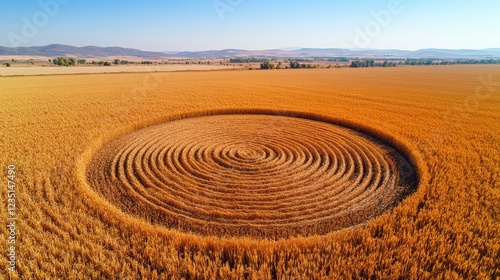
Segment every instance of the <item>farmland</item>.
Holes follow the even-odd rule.
[[[128,66],[100,67],[98,66],[76,67],[49,67],[34,65],[36,66],[18,67],[0,67],[0,76],[15,76],[38,75],[79,74],[88,74],[111,73],[138,72],[158,72],[181,71],[192,71],[221,70],[233,68],[235,67],[220,65],[188,65],[182,64],[174,65],[156,65],[136,66],[138,65]]]
[[[497,64],[384,68],[296,69],[264,71],[206,71],[0,77],[1,153],[2,179],[6,183],[8,166],[15,165],[17,219],[16,272],[8,275],[8,279],[137,279],[319,279],[323,278],[346,279],[366,278],[399,279],[452,278],[494,279],[500,276],[500,68]],[[2,205],[7,205],[7,194],[1,194]],[[1,231],[0,238],[6,241],[8,232]],[[1,262],[0,268],[6,272],[8,263]],[[7,217],[7,208],[2,207],[2,217]]]

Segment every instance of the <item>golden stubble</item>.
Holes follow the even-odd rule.
[[[420,278],[459,277],[485,279],[499,276],[500,228],[499,222],[500,180],[500,102],[498,81],[500,72],[499,66],[433,66],[362,69],[333,69],[116,74],[13,77],[0,77],[2,166],[14,163],[18,168],[19,244],[17,273],[6,276],[12,278],[89,278],[125,279],[146,278],[237,279],[308,278],[337,277]],[[360,226],[320,235],[298,236],[276,240],[207,236],[173,230],[144,221],[141,217],[126,214],[91,188],[83,175],[96,151],[120,135],[174,118],[216,110],[252,110],[305,112],[326,117],[370,133],[397,148],[415,164],[419,177],[419,186],[415,192],[390,211]],[[6,263],[0,265],[5,272]]]

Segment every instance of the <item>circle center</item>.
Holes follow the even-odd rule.
[[[257,151],[247,148],[239,148],[236,152],[237,156],[243,159],[252,159],[257,158],[259,154],[258,153]]]

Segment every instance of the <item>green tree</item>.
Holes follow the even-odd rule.
[[[261,69],[274,69],[275,67],[275,65],[274,64],[269,62],[270,61],[265,61],[261,63],[260,66]]]
[[[64,66],[74,66],[76,63],[76,59],[74,58],[58,57],[52,60],[55,65]]]
[[[291,61],[290,64],[290,68],[295,69],[300,68],[300,63],[299,65],[298,61]]]
[[[117,58],[116,60],[115,58],[113,63],[116,65],[120,64],[121,62],[121,60]]]

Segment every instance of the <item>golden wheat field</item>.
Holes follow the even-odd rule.
[[[4,279],[500,279],[500,67],[491,65],[377,68],[139,73],[0,77],[0,89],[2,193],[2,217],[8,217],[8,180],[15,180],[15,246],[16,272],[2,274]],[[3,252],[9,252],[9,231],[0,231]],[[5,272],[9,264],[2,260],[0,267]],[[15,165],[15,179],[7,176]]]
[[[119,66],[107,67],[91,66],[67,68],[55,67],[33,66],[25,66],[6,68],[8,67],[0,67],[0,76],[25,76],[32,75],[36,76],[41,75],[48,75],[81,74],[121,73],[130,72],[158,72],[181,71],[195,71],[218,70],[225,70],[235,68],[231,66],[219,65],[203,65],[193,64],[189,65],[183,64],[174,65],[170,64],[169,65],[139,66],[135,65],[131,66]]]

